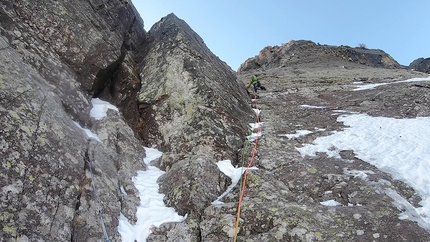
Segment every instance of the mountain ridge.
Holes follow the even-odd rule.
[[[138,192],[132,180],[138,170],[148,169],[142,161],[146,154],[142,146],[155,147],[164,154],[152,163],[166,172],[158,180],[165,204],[188,218],[183,223],[165,223],[153,229],[147,241],[232,241],[239,191],[236,187],[224,198],[222,207],[211,204],[231,183],[231,179],[218,169],[217,162],[228,159],[235,165],[251,157],[251,150],[246,150],[246,138],[251,132],[249,124],[255,122],[255,99],[261,111],[263,133],[254,164],[258,169],[249,173],[238,236],[241,241],[287,241],[374,240],[376,234],[389,241],[405,239],[417,241],[430,239],[430,234],[416,223],[398,218],[399,210],[384,192],[386,187],[395,190],[416,207],[420,199],[413,189],[354,156],[353,151],[342,151],[342,156],[355,161],[351,163],[321,155],[313,158],[302,157],[296,148],[303,143],[312,141],[317,135],[313,134],[289,141],[279,134],[296,131],[299,124],[308,129],[319,127],[326,129],[325,134],[343,129],[331,112],[338,109],[399,118],[430,116],[428,88],[410,83],[399,83],[357,93],[352,90],[354,83],[392,83],[414,77],[426,77],[426,73],[405,69],[383,51],[319,45],[309,41],[292,41],[281,46],[263,48],[260,54],[245,61],[236,73],[209,50],[200,36],[174,14],[167,15],[146,32],[142,20],[131,2],[120,0],[97,0],[48,3],[44,1],[0,2],[0,72],[0,146],[2,163],[0,176],[1,240],[40,241],[64,240],[75,241],[98,241],[106,236],[104,226],[111,241],[121,241],[117,223],[121,213],[133,224],[137,221],[136,207],[139,203]],[[103,99],[118,107],[119,111],[109,110],[104,118],[96,119],[90,115],[93,97]],[[255,96],[245,90],[249,80],[255,73],[268,90]],[[376,173],[366,181],[344,173],[341,168],[371,170]],[[333,199],[342,204],[367,202],[364,206],[330,208],[321,205],[322,199]],[[307,110],[300,105],[312,105],[325,108]],[[89,138],[83,129],[93,133],[98,139]],[[104,223],[98,218],[102,213]]]

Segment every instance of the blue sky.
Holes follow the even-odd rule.
[[[188,24],[196,32],[201,36],[211,51],[235,70],[248,58],[258,55],[259,51],[267,46],[281,45],[291,40],[310,40],[320,44],[335,45],[347,45],[355,48],[360,44],[365,44],[367,48],[384,50],[402,65],[408,65],[414,60],[420,57],[430,58],[430,0],[407,1],[403,0],[275,0],[268,1],[240,0],[134,0],[133,3],[140,13],[147,31],[151,28],[153,24],[169,13],[173,13]]]

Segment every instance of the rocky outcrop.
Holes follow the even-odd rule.
[[[430,73],[430,58],[419,58],[410,63],[409,68],[414,70],[426,73]]]
[[[147,34],[143,28],[143,22],[130,1],[112,1],[59,2],[29,1],[2,2],[0,6],[0,54],[2,60],[0,74],[0,120],[2,124],[0,146],[2,163],[1,174],[1,240],[42,241],[97,241],[103,238],[103,224],[111,241],[119,241],[120,237],[117,231],[119,214],[123,214],[131,222],[136,221],[137,191],[131,180],[138,170],[146,169],[141,159],[145,156],[142,145],[155,146],[166,153],[158,166],[169,171],[162,179],[162,191],[167,194],[166,202],[177,208],[181,214],[189,214],[188,222],[175,226],[183,230],[184,238],[199,238],[200,214],[220,192],[219,180],[224,179],[214,164],[217,160],[226,158],[235,159],[248,128],[246,123],[252,119],[252,110],[246,102],[246,93],[230,68],[209,51],[200,37],[184,22],[172,14],[165,18]],[[91,97],[106,100],[117,106],[121,112],[109,111],[107,116],[99,120],[90,117]],[[87,137],[83,127],[98,135],[98,140]],[[98,218],[101,213],[104,223]]]
[[[105,88],[109,88],[115,81],[114,77],[126,56],[128,51],[140,46],[145,39],[145,32],[142,27],[143,23],[133,6],[126,1],[89,1],[76,3],[71,1],[66,3],[55,2],[51,4],[44,1],[27,1],[9,2],[5,1],[1,3],[2,15],[2,35],[6,37],[11,47],[21,54],[24,61],[32,65],[50,84],[55,86],[57,91],[62,98],[63,103],[71,114],[81,120],[85,120],[86,108],[78,98],[81,91],[97,96]],[[126,77],[121,79],[126,82]],[[71,85],[74,81],[77,85]]]
[[[430,237],[429,232],[416,223],[398,218],[400,212],[393,201],[388,195],[387,189],[395,190],[411,203],[416,205],[420,199],[414,191],[403,183],[395,180],[389,175],[358,159],[352,151],[341,151],[342,159],[326,157],[325,153],[302,157],[296,149],[307,143],[311,143],[317,136],[327,136],[344,128],[342,124],[336,121],[338,113],[343,111],[364,113],[375,116],[402,118],[411,118],[430,115],[427,84],[406,83],[389,85],[376,89],[353,91],[353,83],[390,83],[415,77],[428,77],[425,74],[404,69],[376,68],[345,59],[323,57],[321,62],[317,51],[313,56],[307,49],[295,49],[293,57],[290,52],[266,55],[270,57],[260,65],[249,65],[261,59],[262,53],[267,53],[268,47],[260,52],[259,56],[249,60],[242,65],[238,77],[244,84],[256,73],[267,91],[258,91],[258,104],[262,111],[263,137],[259,143],[257,158],[253,164],[261,169],[251,172],[246,192],[242,220],[238,240],[257,241],[369,241],[379,239],[389,241],[427,241]],[[235,198],[220,209],[207,208],[205,215],[209,217],[215,214],[216,219],[205,220],[205,226],[213,227],[234,209]],[[355,170],[369,170],[374,174],[362,179],[346,172]],[[299,130],[310,130],[311,134],[289,139],[282,134],[293,134]],[[337,201],[343,205],[339,207],[326,207],[319,203],[332,199]],[[213,241],[223,241],[221,228],[218,237],[207,235]],[[306,41],[306,45],[313,50],[322,48]],[[221,224],[219,228],[228,227],[228,222]],[[296,55],[301,58],[293,61]]]
[[[367,66],[389,68],[403,68],[394,59],[382,50],[367,49],[363,47],[352,48],[348,46],[333,46],[317,44],[311,41],[299,40],[297,41],[293,40],[279,46],[267,46],[256,56],[247,60],[239,67],[239,71],[245,71],[255,69],[257,68],[268,69],[279,67],[294,66],[301,63],[309,63],[318,62],[322,63],[335,61],[357,63]]]
[[[131,129],[126,126],[119,114],[111,114],[111,118],[93,122],[94,128],[98,132],[103,144],[88,138],[82,130],[76,126],[56,90],[34,67],[22,61],[22,56],[8,44],[5,38],[0,39],[2,48],[0,52],[2,59],[0,86],[1,104],[0,108],[2,125],[1,138],[2,163],[1,184],[2,188],[1,199],[2,212],[1,217],[3,229],[0,236],[4,239],[19,238],[23,241],[31,241],[35,239],[85,241],[98,240],[101,236],[100,222],[96,216],[99,205],[102,210],[106,226],[114,239],[119,237],[115,232],[118,224],[117,217],[122,208],[124,214],[134,215],[138,200],[131,195],[136,191],[130,179],[136,169],[144,169],[140,161],[144,154]],[[121,203],[120,185],[130,192],[131,196]],[[84,94],[80,93],[81,105],[89,106]],[[96,187],[100,202],[95,199],[92,184]],[[89,163],[93,167],[94,177],[89,173]],[[85,117],[89,120],[89,113]]]
[[[119,211],[133,218],[138,200],[133,195],[136,191],[130,179],[137,169],[145,169],[141,161],[144,153],[132,130],[126,126],[121,114],[114,114],[115,119],[101,121],[91,120],[89,114],[91,106],[89,99],[108,87],[119,67],[126,67],[128,53],[143,43],[146,34],[142,27],[143,23],[133,6],[125,1],[50,2],[42,1],[2,1],[0,7],[1,24],[0,33],[2,67],[0,73],[1,117],[2,129],[1,133],[2,167],[1,223],[3,227],[0,237],[5,240],[18,239],[22,241],[45,240],[95,241],[102,238],[102,228],[97,216],[99,209],[103,213],[105,224],[113,240],[119,240],[117,229]],[[102,137],[103,144],[90,139],[72,121],[98,132]],[[123,200],[119,190],[120,185],[124,187],[131,195]],[[89,163],[94,171],[94,177],[89,174]],[[97,188],[98,202],[94,195],[93,186]],[[116,21],[120,16],[122,21]]]
[[[219,186],[221,177],[215,162],[225,159],[237,160],[237,151],[242,145],[249,128],[247,124],[253,120],[253,112],[247,102],[247,95],[243,86],[239,84],[233,71],[207,48],[202,40],[185,22],[170,14],[152,27],[148,33],[150,37],[143,62],[143,67],[140,73],[142,85],[138,97],[141,119],[139,134],[144,138],[145,142],[155,145],[165,152],[159,166],[168,172],[160,178],[161,191],[166,195],[165,200],[167,204],[176,208],[181,215],[189,214],[185,222],[192,231],[193,237],[192,241],[198,240],[199,230],[195,225],[200,223],[203,211],[221,193],[223,188]]]
[[[171,13],[155,25],[149,32],[148,44],[140,73],[142,86],[139,92],[138,97],[140,112],[143,118],[149,124],[140,124],[140,136],[164,150],[179,154],[191,152],[205,146],[218,147],[212,152],[217,154],[216,158],[230,157],[236,153],[236,147],[243,141],[237,138],[237,133],[242,137],[247,130],[242,119],[252,120],[252,111],[245,101],[247,96],[243,86],[239,85],[233,71],[207,48],[202,39],[184,22]],[[229,132],[228,136],[223,132]],[[224,131],[219,133],[219,129]]]
[[[353,92],[350,85],[355,82],[378,83],[425,76],[425,74],[405,69],[382,50],[319,45],[309,41],[292,41],[279,47],[267,47],[257,56],[246,61],[237,74],[209,50],[202,39],[182,20],[171,14],[162,19],[147,32],[143,28],[143,22],[130,2],[121,0],[57,1],[50,2],[21,0],[0,3],[0,157],[1,161],[0,184],[0,239],[6,241],[100,241],[104,236],[103,225],[111,241],[120,241],[118,218],[121,213],[132,223],[136,221],[137,191],[131,179],[137,171],[147,169],[141,160],[145,155],[141,145],[155,147],[165,154],[153,164],[166,171],[159,179],[160,189],[165,195],[165,203],[188,217],[182,223],[168,223],[154,229],[148,241],[232,241],[239,191],[236,187],[224,198],[221,206],[210,205],[232,182],[220,171],[215,162],[229,158],[235,164],[251,155],[244,145],[245,136],[251,132],[248,125],[255,122],[254,106],[244,87],[251,75],[256,73],[268,91],[259,93],[258,107],[262,109],[263,133],[254,165],[260,168],[249,173],[239,226],[239,241],[370,241],[378,238],[390,241],[429,241],[429,233],[414,222],[398,219],[399,210],[385,192],[389,188],[402,195],[413,205],[420,199],[411,188],[357,158],[349,151],[343,151],[342,156],[355,162],[349,163],[322,155],[310,158],[300,156],[296,148],[302,143],[312,141],[312,135],[290,140],[278,134],[294,132],[300,124],[302,129],[322,128],[326,134],[342,128],[331,111],[340,109],[398,118],[430,116],[428,86],[404,83],[381,90]],[[91,98],[101,98],[117,106],[120,111],[108,110],[105,117],[98,119],[90,116]],[[360,180],[344,171],[364,168],[375,173],[366,180]],[[321,206],[320,201],[335,199],[345,206],[333,208]],[[317,109],[303,109],[301,104],[325,106]],[[98,138],[90,138],[91,131]]]

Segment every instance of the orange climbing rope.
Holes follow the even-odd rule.
[[[259,113],[256,112],[257,128],[257,133],[253,148],[252,154],[244,173],[242,178],[240,194],[237,211],[235,226],[234,237],[233,241],[235,242],[237,241],[237,237],[239,224],[241,208],[242,201],[243,199],[248,171],[252,164],[256,154],[259,138],[259,134],[261,130],[261,127]],[[257,97],[255,91],[254,92],[254,97],[255,109],[258,110],[257,101]]]

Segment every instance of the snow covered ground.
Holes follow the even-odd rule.
[[[365,90],[373,89],[379,86],[393,84],[402,83],[417,82],[426,81],[430,81],[430,77],[425,77],[427,78],[413,78],[401,81],[398,81],[390,83],[385,83],[367,84],[361,84],[357,83],[354,85],[355,87],[354,91],[358,91]]]
[[[335,132],[329,136],[319,137],[314,140],[312,144],[308,144],[296,149],[304,156],[315,156],[319,152],[324,152],[330,157],[341,158],[339,152],[342,150],[353,150],[357,158],[375,166],[379,169],[392,175],[394,179],[403,181],[416,190],[423,200],[420,203],[421,207],[415,208],[392,190],[387,190],[386,194],[395,199],[399,206],[406,210],[399,216],[403,219],[409,219],[417,222],[423,227],[430,228],[430,139],[430,117],[420,117],[412,119],[399,119],[383,117],[372,117],[365,114],[340,115],[337,120],[347,126],[343,131]],[[331,206],[336,205],[335,203],[327,201],[324,205]],[[363,171],[365,176],[367,171]],[[361,177],[366,178],[362,174]]]

